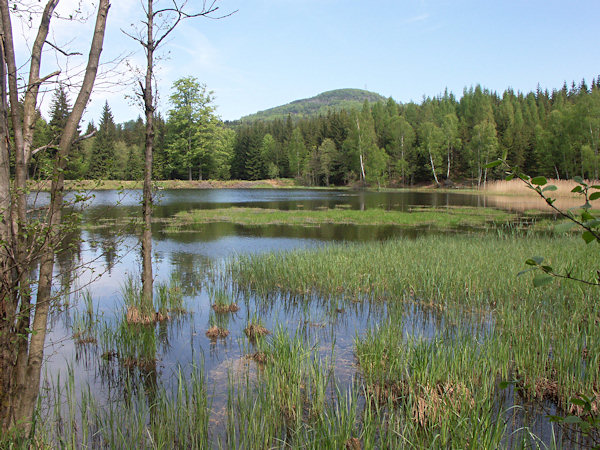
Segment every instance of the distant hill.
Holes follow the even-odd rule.
[[[365,100],[371,103],[375,103],[379,101],[386,101],[386,98],[376,93],[359,89],[339,89],[325,92],[311,98],[296,100],[288,104],[272,108],[250,115],[242,117],[239,121],[246,122],[257,120],[272,120],[278,118],[285,118],[289,115],[297,118],[304,117],[317,116],[320,114],[325,114],[330,110],[352,109],[353,108],[360,109]]]

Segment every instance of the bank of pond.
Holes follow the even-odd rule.
[[[53,317],[55,340],[63,342],[62,362],[50,356],[34,429],[35,445],[58,447],[177,448],[576,448],[600,446],[597,420],[600,403],[600,319],[599,287],[561,278],[535,288],[524,261],[539,255],[556,271],[577,278],[597,280],[598,250],[595,242],[587,246],[578,234],[551,233],[545,219],[501,210],[454,205],[418,205],[406,211],[336,207],[283,209],[219,204],[212,208],[184,208],[158,220],[157,267],[154,301],[150,306],[141,300],[135,257],[127,256],[111,270],[121,272],[116,296],[102,297],[107,285],[68,301]],[[390,226],[423,231],[413,235],[391,233],[382,239],[307,241],[301,245],[273,245],[257,231],[273,226],[309,229],[338,225],[365,229]],[[201,236],[203,227],[249,226],[225,257],[196,257],[203,252],[196,238],[187,241],[181,236]],[[256,238],[252,252],[240,244]],[[215,238],[227,246],[228,236]]]

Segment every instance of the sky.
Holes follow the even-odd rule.
[[[159,111],[167,114],[172,83],[179,78],[193,76],[213,91],[218,115],[224,120],[233,120],[252,113],[339,88],[367,89],[404,103],[438,95],[447,89],[460,98],[464,88],[479,85],[500,93],[509,88],[528,93],[539,85],[550,90],[585,78],[588,83],[600,74],[600,2],[596,0],[359,0],[218,0],[218,14],[235,14],[219,20],[203,18],[190,19],[181,23],[160,49],[157,67]],[[132,32],[141,20],[141,0],[112,0],[103,54],[103,71],[83,120],[98,122],[103,104],[107,101],[117,122],[133,120],[143,113],[134,100],[136,85],[130,76],[136,67],[144,71],[145,58],[141,46],[120,31]],[[91,18],[86,22],[54,20],[50,41],[87,55],[93,21],[93,2],[83,1],[83,15]],[[84,58],[75,56],[67,60],[49,48],[45,55],[43,68],[47,73],[60,66],[63,78],[78,71]],[[21,61],[25,61],[32,34],[24,22],[14,28]],[[59,13],[69,15],[80,0],[60,0]],[[41,108],[46,116],[51,97],[50,92],[43,97]],[[202,1],[189,0],[190,11]]]

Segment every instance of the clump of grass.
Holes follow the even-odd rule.
[[[155,322],[156,318],[156,312],[153,304],[148,304],[148,302],[143,299],[140,280],[130,275],[125,280],[121,288],[122,295],[124,304],[126,308],[126,319],[128,323],[135,324],[150,324]]]
[[[261,320],[255,316],[253,316],[244,331],[246,335],[251,341],[256,342],[258,339],[264,337],[271,332],[266,328],[264,326]]]
[[[229,334],[228,328],[228,316],[221,314],[216,314],[212,313],[209,318],[209,327],[205,334],[209,339],[213,340],[226,338]]]
[[[210,296],[212,305],[211,306],[214,312],[218,314],[234,313],[240,310],[239,306],[233,301],[225,290],[217,288],[213,288],[209,290],[209,296]]]
[[[186,309],[183,300],[183,294],[180,281],[177,274],[172,274],[168,283],[156,283],[156,291],[153,296],[154,302],[152,303],[145,300],[142,295],[142,291],[140,281],[132,276],[127,277],[121,289],[124,303],[126,308],[126,321],[132,324],[137,324],[148,325],[158,322],[168,320],[172,314],[178,314],[185,313]]]
[[[208,338],[212,340],[216,340],[218,338],[225,338],[229,335],[229,331],[226,329],[221,328],[215,325],[213,325],[207,330],[205,334]]]
[[[38,424],[35,442],[44,443],[34,448],[210,448],[212,443],[210,439],[209,426],[211,406],[206,386],[205,374],[202,366],[193,366],[188,370],[180,369],[175,372],[173,388],[161,386],[132,386],[130,381],[124,381],[123,396],[117,396],[105,403],[96,398],[89,386],[82,389],[80,394],[76,396],[74,376],[71,370],[68,374],[67,380],[63,383],[60,378],[56,382],[52,382],[50,402],[50,415],[47,420]]]

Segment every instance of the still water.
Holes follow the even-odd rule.
[[[166,282],[175,272],[181,282],[188,313],[159,325],[153,374],[161,383],[168,385],[181,367],[185,375],[193,364],[203,364],[212,397],[216,428],[222,425],[220,415],[226,400],[228,372],[250,369],[245,355],[253,350],[243,331],[251,317],[259,317],[267,328],[283,327],[293,333],[300,332],[325,355],[335,353],[335,376],[342,384],[347,383],[356,375],[353,351],[354,338],[386,317],[386,305],[367,302],[358,303],[340,313],[330,311],[317,299],[302,305],[276,298],[267,301],[252,294],[237,297],[232,287],[224,287],[241,308],[228,318],[226,325],[230,333],[225,339],[212,340],[204,336],[213,319],[210,292],[216,287],[207,274],[217,275],[226,259],[242,254],[309,248],[349,241],[374,241],[402,235],[416,236],[429,230],[407,231],[392,227],[360,227],[345,225],[324,225],[316,227],[290,227],[284,226],[246,227],[233,224],[207,224],[191,232],[167,234],[161,221],[179,212],[198,208],[253,207],[288,210],[342,207],[356,209],[376,208],[406,210],[414,206],[492,206],[493,202],[482,196],[459,193],[413,192],[378,193],[328,190],[215,189],[211,190],[166,190],[158,192],[154,213],[153,242],[155,283]],[[70,303],[52,316],[45,363],[47,383],[70,370],[77,390],[87,385],[100,402],[110,401],[110,394],[121,378],[118,372],[124,368],[104,357],[110,350],[100,337],[96,344],[77,345],[73,339],[73,324],[86,308],[81,292],[87,293],[92,300],[95,324],[99,335],[103,328],[118,327],[124,316],[123,290],[128,277],[139,279],[140,261],[138,236],[106,219],[140,217],[140,191],[96,191],[82,210],[84,226],[78,237],[81,242],[77,257],[86,267],[70,278],[73,261],[67,258],[58,259],[57,279],[68,280],[79,293],[70,296]],[[415,335],[432,336],[443,320],[433,311],[425,311],[413,306],[406,309],[403,332]],[[37,199],[38,204],[46,201],[43,195]]]

